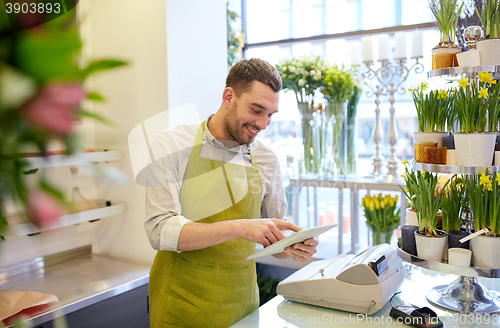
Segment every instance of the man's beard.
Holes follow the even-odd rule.
[[[233,103],[235,104],[230,108],[230,112],[224,119],[224,127],[225,131],[228,135],[232,137],[233,141],[237,141],[238,145],[251,143],[256,138],[248,134],[246,126],[237,120],[236,116],[237,108],[237,103]]]

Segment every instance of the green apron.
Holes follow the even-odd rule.
[[[151,327],[190,327],[194,328],[209,327],[228,327],[258,308],[259,302],[259,294],[256,279],[255,260],[246,260],[246,257],[255,252],[255,244],[240,237],[205,249],[178,253],[171,251],[158,251],[150,272],[149,291],[150,317]],[[262,195],[260,176],[253,153],[250,152],[252,167],[207,159],[200,156],[204,132],[205,121],[198,130],[193,148],[191,152],[180,194],[180,200],[182,215],[193,221],[208,223],[230,220],[259,218]]]

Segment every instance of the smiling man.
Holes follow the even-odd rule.
[[[280,230],[287,229],[298,231],[299,227],[282,220],[287,206],[277,157],[270,149],[255,139],[259,132],[267,128],[273,115],[278,111],[279,98],[282,82],[275,68],[263,60],[252,59],[241,61],[232,67],[227,77],[221,105],[217,112],[201,124],[181,126],[162,131],[156,136],[151,151],[160,159],[149,166],[146,205],[147,216],[145,227],[152,247],[158,251],[150,274],[149,294],[151,327],[228,327],[258,308],[255,261],[245,259],[255,252],[255,243],[260,243],[265,247],[284,238]],[[302,263],[308,261],[316,251],[317,240],[309,239],[289,247],[276,257],[290,257]]]

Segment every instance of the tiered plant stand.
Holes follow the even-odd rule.
[[[475,267],[466,267],[450,265],[446,261],[440,262],[429,261],[410,254],[398,248],[397,253],[401,259],[414,265],[442,273],[459,275],[457,279],[449,285],[441,285],[433,287],[426,295],[427,300],[434,304],[450,310],[462,313],[482,314],[500,312],[500,293],[488,289],[478,281],[478,277],[495,278],[500,278],[500,268],[496,269]],[[437,173],[450,174],[475,175],[484,173],[489,174],[500,171],[500,166],[479,167],[443,165],[419,163],[413,162],[413,168],[418,171],[433,172]]]

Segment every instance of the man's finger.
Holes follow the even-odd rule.
[[[301,230],[303,229],[290,222],[278,220],[277,220],[275,221],[274,221],[279,230],[288,229],[296,232]]]

